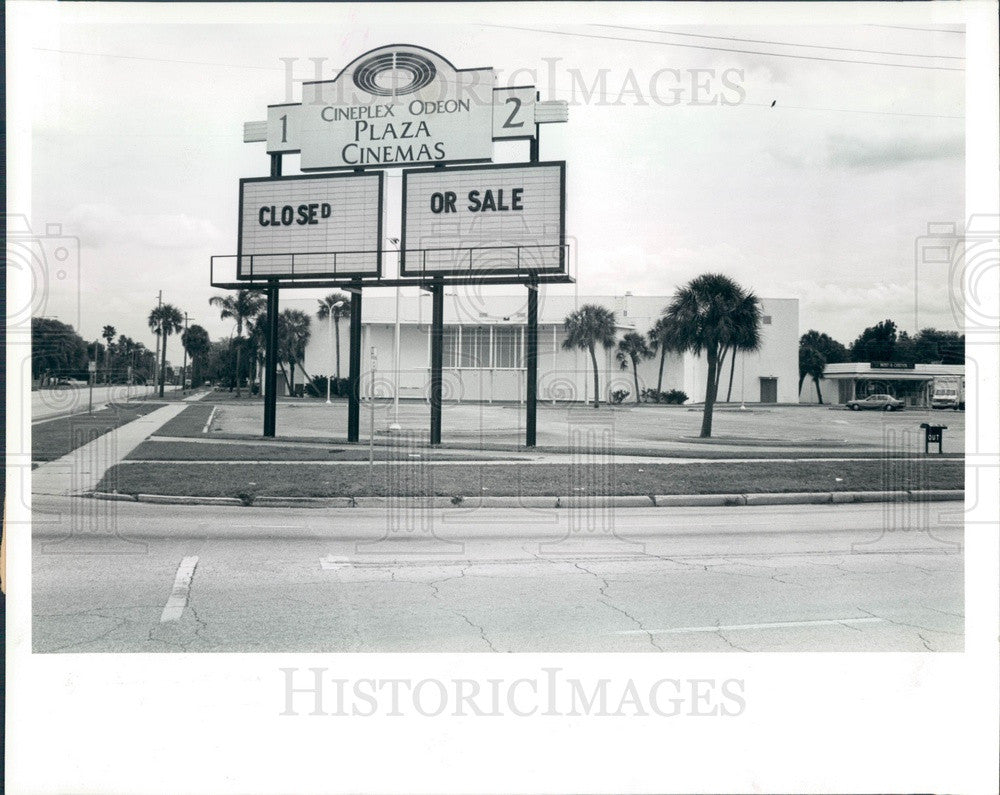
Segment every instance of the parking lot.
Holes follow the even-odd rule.
[[[838,451],[897,454],[923,452],[922,423],[945,425],[943,453],[963,454],[965,412],[912,409],[895,412],[853,412],[839,406],[793,405],[751,405],[745,411],[730,405],[716,408],[711,440],[698,439],[702,417],[701,408],[658,405],[592,407],[539,404],[537,419],[538,446],[602,448],[692,454],[787,452],[834,454]],[[521,404],[449,404],[443,408],[442,439],[443,443],[470,447],[504,444],[524,444],[525,407]],[[347,427],[347,403],[342,401],[330,405],[309,399],[278,401],[277,432],[279,437],[345,438]],[[221,402],[212,423],[211,433],[260,435],[263,421],[263,403]],[[367,440],[373,425],[376,439],[387,437],[393,414],[392,402],[377,402],[373,410],[368,402],[361,406],[360,439]],[[427,403],[406,401],[399,406],[399,424],[406,435],[426,436],[430,422]]]

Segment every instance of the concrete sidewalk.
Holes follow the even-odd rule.
[[[70,495],[93,489],[108,469],[118,463],[164,424],[179,414],[187,407],[185,403],[179,402],[161,408],[94,439],[59,459],[41,465],[31,473],[31,490],[33,494]]]

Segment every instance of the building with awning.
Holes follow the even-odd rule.
[[[826,365],[820,388],[823,402],[844,404],[853,399],[866,397],[871,394],[889,394],[903,401],[907,406],[929,407],[935,377],[964,376],[965,365],[943,364],[911,364],[896,362],[852,362]],[[818,403],[819,399],[814,382],[808,376],[803,383],[800,398],[801,403]]]

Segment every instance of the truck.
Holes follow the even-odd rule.
[[[942,409],[965,410],[964,376],[938,376],[934,380],[930,406],[934,409]]]

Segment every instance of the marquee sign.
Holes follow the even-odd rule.
[[[237,279],[381,276],[383,181],[382,171],[362,174],[311,175],[291,177],[241,179],[237,265]]]
[[[269,107],[267,133],[269,153],[300,151],[302,171],[483,161],[492,159],[494,71],[490,68],[460,70],[435,52],[411,45],[391,45],[368,52],[351,62],[333,80],[304,82],[302,102]]]
[[[401,272],[403,276],[458,274],[483,275],[487,274],[561,272],[565,271],[565,162],[548,162],[529,164],[504,164],[434,169],[405,170],[403,176],[403,216],[401,241]]]

